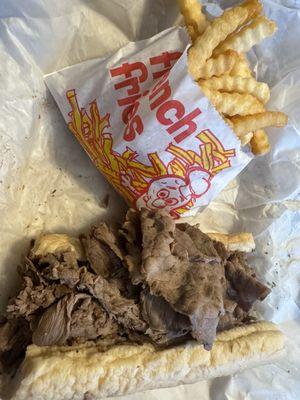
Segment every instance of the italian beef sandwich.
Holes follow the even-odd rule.
[[[104,223],[93,226],[89,234],[76,238],[61,234],[46,234],[37,238],[24,262],[19,268],[22,285],[16,296],[10,299],[0,322],[0,350],[3,398],[44,400],[49,399],[97,399],[151,389],[171,386],[234,373],[242,369],[272,361],[284,353],[284,336],[274,324],[256,319],[251,311],[255,301],[263,301],[270,290],[256,278],[254,271],[248,264],[245,252],[254,250],[254,242],[251,234],[228,235],[203,233],[198,226],[175,222],[164,212],[137,211],[129,210],[122,226],[110,227]]]

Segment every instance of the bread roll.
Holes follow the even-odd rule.
[[[215,233],[210,232],[206,233],[210,238],[216,241],[222,242],[227,250],[230,251],[252,252],[255,248],[255,244],[254,239],[251,233],[244,232],[236,234],[229,234]]]
[[[68,400],[99,399],[109,396],[123,395],[144,390],[166,387],[170,387],[185,383],[191,383],[201,380],[235,373],[240,370],[260,364],[270,362],[284,353],[284,339],[283,335],[274,324],[267,322],[258,322],[252,324],[234,328],[225,332],[219,333],[211,351],[204,350],[203,346],[194,341],[178,346],[162,350],[155,349],[153,345],[149,344],[138,345],[128,344],[114,346],[104,352],[95,345],[76,347],[46,347],[28,346],[26,357],[15,381],[13,400]]]

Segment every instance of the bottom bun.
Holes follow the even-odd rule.
[[[14,380],[14,393],[11,398],[15,399],[54,400],[63,399],[67,400],[99,399],[104,397],[122,395],[144,390],[174,386],[186,383],[193,383],[200,380],[233,374],[243,369],[270,362],[277,358],[284,353],[284,336],[274,324],[267,322],[257,322],[219,333],[211,351],[207,351],[199,343],[192,341],[182,345],[162,350],[155,349],[153,345],[149,344],[138,345],[128,344],[114,346],[105,351],[94,345],[75,347],[39,347],[32,345],[28,347],[26,356],[18,375]]]

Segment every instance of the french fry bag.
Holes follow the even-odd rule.
[[[130,205],[136,208],[165,209],[175,218],[192,214],[201,206],[207,205],[248,163],[252,157],[242,151],[240,142],[232,131],[201,91],[188,72],[187,61],[188,37],[184,29],[175,27],[163,32],[148,40],[128,44],[113,54],[105,58],[89,60],[66,68],[46,76],[46,82],[60,109],[70,130],[77,138],[96,166],[101,172]]]

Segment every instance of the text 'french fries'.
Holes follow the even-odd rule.
[[[215,107],[221,114],[225,122],[231,126],[233,130],[240,139],[242,145],[250,144],[253,153],[259,155],[267,153],[270,149],[269,140],[264,128],[271,127],[282,127],[287,124],[288,119],[285,113],[265,110],[265,105],[270,99],[270,90],[266,83],[256,81],[244,53],[250,50],[254,45],[258,44],[264,39],[272,35],[277,29],[275,22],[262,15],[262,5],[259,0],[247,0],[238,6],[225,10],[222,15],[209,22],[206,19],[200,2],[196,0],[178,0],[179,5],[189,32],[192,42],[188,52],[188,62],[189,72],[198,83],[204,93]]]

